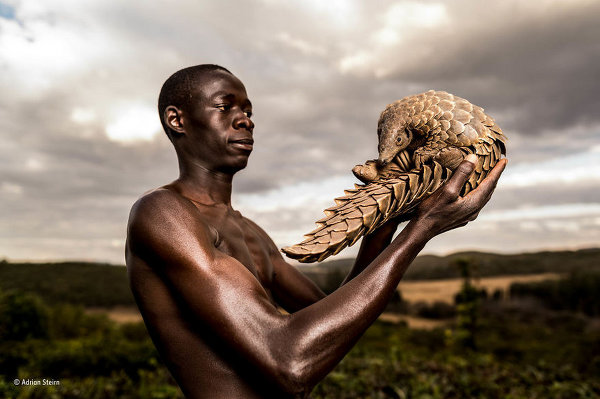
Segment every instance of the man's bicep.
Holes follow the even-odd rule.
[[[192,316],[211,328],[219,335],[228,339],[238,336],[238,340],[245,341],[238,333],[248,333],[247,326],[243,325],[243,319],[249,322],[248,318],[253,317],[262,323],[276,323],[279,315],[276,307],[271,302],[266,292],[254,276],[237,260],[215,249],[215,252],[209,261],[197,261],[190,259],[186,262],[178,264],[169,264],[161,267],[170,287],[181,300],[183,306],[192,312]]]

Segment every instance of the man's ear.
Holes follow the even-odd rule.
[[[163,117],[166,123],[169,128],[173,131],[180,134],[185,134],[185,130],[183,124],[182,111],[178,108],[174,106],[169,106],[165,109]]]

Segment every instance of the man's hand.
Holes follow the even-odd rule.
[[[420,204],[413,219],[417,224],[428,229],[431,238],[446,231],[463,226],[477,217],[480,211],[490,199],[500,177],[507,163],[506,159],[500,160],[485,179],[481,182],[477,188],[461,198],[459,194],[475,168],[476,155],[470,153],[458,167],[446,184],[441,187]]]

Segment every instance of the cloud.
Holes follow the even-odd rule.
[[[494,199],[473,227],[438,238],[427,247],[433,251],[484,245],[473,238],[500,223],[515,233],[494,233],[488,248],[539,248],[562,244],[555,224],[566,219],[557,215],[547,221],[485,221],[485,212],[508,215],[521,209],[564,209],[590,203],[600,184],[597,177],[600,131],[597,72],[600,29],[594,18],[600,5],[592,1],[546,1],[529,4],[514,0],[479,3],[474,1],[436,2],[393,1],[277,2],[270,0],[218,2],[180,1],[175,8],[164,2],[24,0],[0,3],[0,194],[0,256],[19,258],[92,258],[122,262],[124,230],[129,207],[142,192],[177,178],[177,163],[173,149],[161,130],[155,106],[161,84],[171,73],[185,66],[207,62],[223,64],[242,79],[255,106],[255,148],[248,167],[234,179],[234,204],[273,234],[278,245],[290,244],[312,228],[322,209],[352,183],[351,166],[376,156],[375,126],[380,112],[391,101],[432,88],[448,90],[486,108],[508,134],[510,165]],[[563,245],[588,245],[598,227],[579,215],[567,217],[581,229]],[[535,225],[540,237],[529,234]],[[596,218],[590,208],[581,208]]]
[[[160,132],[155,120],[156,118],[156,108],[141,104],[126,104],[120,105],[114,108],[114,112],[113,121],[106,126],[106,133],[109,139],[117,141],[128,142],[139,140],[152,140],[156,134]]]

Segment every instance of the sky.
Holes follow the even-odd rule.
[[[160,125],[156,105],[161,84],[177,69],[203,63],[223,64],[244,82],[254,107],[255,145],[248,167],[234,178],[233,206],[263,227],[280,247],[298,242],[336,197],[356,182],[350,168],[377,156],[376,123],[381,111],[394,100],[431,89],[446,90],[484,108],[499,124],[509,139],[507,148],[509,164],[491,201],[476,220],[463,228],[435,237],[423,252],[441,255],[467,249],[508,253],[553,249],[573,249],[600,246],[600,23],[600,1],[568,0],[542,0],[530,2],[512,0],[400,1],[314,0],[292,1],[260,0],[228,1],[0,0],[0,258],[15,260],[87,260],[123,264],[128,209],[143,192],[174,180],[178,174],[176,156]],[[357,244],[337,256],[354,256]]]

